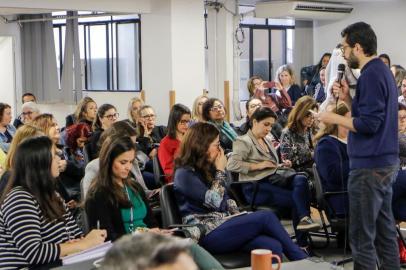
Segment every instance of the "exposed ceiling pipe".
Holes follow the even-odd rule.
[[[84,18],[98,17],[113,16],[125,15],[129,15],[132,13],[99,13],[95,14],[86,14],[74,16],[60,15],[54,16],[47,18],[24,19],[16,19],[10,20],[3,16],[1,16],[5,23],[20,23],[39,22],[48,21],[65,19],[67,20],[71,19]]]

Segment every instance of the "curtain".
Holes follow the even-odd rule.
[[[50,103],[60,101],[56,57],[52,21],[45,21],[43,22],[39,22],[23,23],[21,31],[22,68],[23,80],[23,93],[30,92],[34,94],[37,98],[38,102],[43,103]],[[40,15],[25,15],[20,18],[22,19],[47,18],[51,17],[51,14],[42,14]]]
[[[81,68],[81,64],[79,48],[78,25],[78,19],[67,19],[66,25],[65,40],[65,44],[64,59],[61,80],[61,96],[64,103],[69,104],[76,104],[82,97],[82,87]],[[77,11],[70,11],[66,13],[69,16],[76,16],[78,15]]]

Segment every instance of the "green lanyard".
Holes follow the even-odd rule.
[[[129,192],[126,185],[124,185],[127,196],[129,201],[131,205],[130,212],[130,219],[129,230],[131,234],[134,230],[134,223],[133,225],[134,221],[133,210],[133,206],[132,202],[130,198]]]

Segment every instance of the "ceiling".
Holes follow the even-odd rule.
[[[397,0],[355,0],[328,0],[324,1],[316,0],[297,0],[299,1],[318,2],[323,2],[342,3],[350,3],[369,2],[380,2],[395,1],[399,1]],[[282,1],[280,0],[239,0],[239,4],[242,5],[254,5],[258,2],[265,2]]]

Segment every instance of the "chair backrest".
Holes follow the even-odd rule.
[[[317,202],[320,206],[323,206],[325,203],[324,198],[322,185],[320,177],[318,173],[316,164],[314,163],[312,167],[313,168],[314,180],[314,184],[316,195],[315,193]]]
[[[159,161],[158,156],[159,155],[155,155],[152,159],[153,168],[153,172],[155,183],[156,186],[159,187],[165,184],[165,175]]]
[[[88,219],[84,206],[85,196],[83,186],[83,177],[82,180],[80,182],[80,189],[82,206],[80,206],[80,215],[81,213],[80,220],[79,224],[84,234],[87,234],[89,231],[89,224]]]
[[[181,224],[182,222],[181,216],[179,210],[179,208],[177,204],[174,192],[174,188],[173,184],[166,184],[168,185],[164,185],[161,189],[160,196],[160,200],[162,219],[163,227],[167,229],[170,225],[177,224]]]

